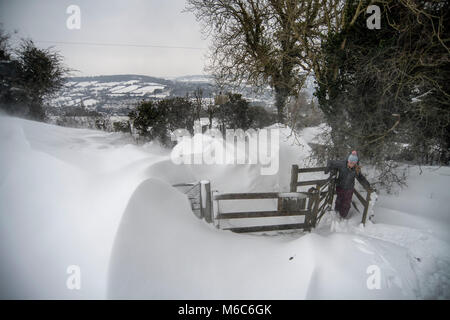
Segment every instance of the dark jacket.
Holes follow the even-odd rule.
[[[360,183],[367,188],[370,188],[370,184],[366,179],[360,172],[358,173],[355,166],[352,168],[348,168],[346,160],[329,160],[327,164],[327,168],[324,172],[329,172],[330,170],[337,169],[339,173],[337,180],[337,186],[343,189],[354,189],[355,179],[356,177]]]

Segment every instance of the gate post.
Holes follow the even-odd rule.
[[[291,192],[297,192],[298,175],[299,171],[298,165],[292,165],[291,174],[290,191]]]
[[[219,200],[216,200],[214,197],[220,193],[216,190],[215,189],[212,193],[211,212],[212,212],[213,224],[216,228],[220,229],[220,219],[218,219],[218,215],[220,214],[219,205]]]
[[[365,207],[364,205],[364,210],[362,220],[363,225],[365,226],[368,210],[370,199],[371,192],[369,191],[367,191],[366,202]]]
[[[332,180],[328,188],[329,192],[329,201],[328,203],[332,208],[333,202],[335,191],[335,178],[332,178]],[[331,174],[330,177],[331,179]]]
[[[204,217],[206,222],[211,223],[212,221],[212,212],[211,203],[212,205],[211,197],[211,193],[210,182],[206,180],[204,180],[200,182],[201,190],[200,188],[200,193],[201,207],[202,217]]]
[[[320,188],[316,188],[314,191],[314,197],[313,195],[314,201],[314,206],[312,212],[311,219],[311,226],[314,227],[316,226],[316,221],[318,213],[319,204],[320,200]]]

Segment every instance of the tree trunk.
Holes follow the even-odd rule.
[[[37,120],[41,121],[44,120],[45,114],[45,113],[42,106],[42,100],[38,98],[32,98],[28,106],[29,106],[29,115],[33,120]]]
[[[212,112],[209,112],[209,129],[213,129],[212,128],[213,115]]]
[[[277,109],[278,117],[278,122],[284,125],[285,121],[285,116],[284,112],[285,108],[285,104],[288,96],[288,91],[286,88],[280,87],[275,87],[275,105]]]

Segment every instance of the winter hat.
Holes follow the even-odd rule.
[[[351,151],[353,152],[349,155],[348,160],[348,161],[353,162],[358,162],[358,158],[357,153],[356,151]]]

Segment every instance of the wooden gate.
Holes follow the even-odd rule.
[[[292,165],[290,191],[297,191],[299,186],[307,186],[311,185],[315,186],[309,190],[312,192],[316,192],[319,200],[316,202],[318,206],[314,211],[315,220],[313,226],[321,219],[327,210],[331,209],[335,193],[337,173],[335,170],[330,171],[329,177],[325,179],[303,181],[299,181],[299,174],[303,173],[318,172],[324,171],[327,167],[305,168],[298,169],[298,165]],[[374,190],[365,186],[366,185],[360,183],[358,176],[356,180],[361,185],[366,193],[365,199],[355,188],[354,193],[364,209],[361,222],[365,225],[367,218],[369,205],[371,198],[371,194]],[[354,207],[358,210],[353,202]]]
[[[295,192],[283,193],[270,192],[268,193],[236,193],[214,194],[212,198],[214,202],[215,219],[219,220],[238,219],[265,218],[272,217],[281,217],[304,216],[304,222],[302,223],[267,225],[240,227],[226,228],[223,230],[229,230],[237,233],[260,232],[300,229],[310,230],[313,219],[312,214],[312,198],[306,193]],[[261,200],[263,199],[277,199],[277,210],[267,211],[228,212],[223,212],[220,209],[220,202],[231,200]]]
[[[291,179],[290,188],[291,192],[296,192],[300,186],[313,186],[308,191],[314,199],[314,206],[312,209],[313,220],[311,224],[314,228],[328,209],[329,211],[332,205],[335,192],[335,186],[336,172],[330,172],[329,176],[324,179],[299,181],[299,174],[303,173],[322,172],[326,169],[326,167],[304,168],[299,169],[298,165],[293,165],[291,171]]]
[[[223,228],[229,230],[238,233],[261,232],[303,229],[309,231],[316,226],[327,210],[331,210],[335,192],[337,172],[331,171],[327,178],[315,180],[299,181],[299,173],[323,172],[326,167],[306,168],[299,169],[298,165],[293,165],[291,171],[290,192],[240,193],[211,193],[210,181],[204,181],[178,184],[173,186],[186,188],[184,192],[190,201],[193,213],[199,218],[220,228],[220,221],[235,219],[248,219],[278,217],[287,217],[304,216],[304,221],[299,223],[278,224]],[[264,199],[277,199],[277,209],[269,211],[244,211],[222,212],[220,202],[232,200],[261,200]],[[362,186],[367,190],[366,199],[355,189],[354,193],[364,208],[362,223],[365,224],[372,190]],[[306,191],[297,191],[300,186],[312,186]]]

